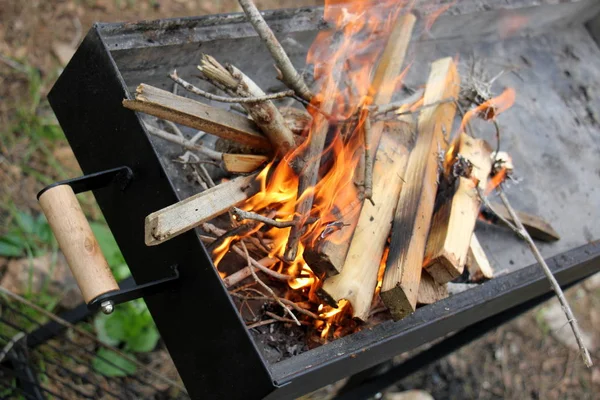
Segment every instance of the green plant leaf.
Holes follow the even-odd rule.
[[[45,244],[51,245],[54,240],[52,231],[43,213],[40,213],[36,219],[36,224],[35,233],[38,238]]]
[[[106,322],[110,315],[106,315],[99,312],[94,319],[94,327],[98,338],[101,342],[111,346],[115,346],[119,345],[120,341],[111,337],[108,333],[106,329]]]
[[[160,336],[155,326],[151,325],[142,330],[139,334],[129,339],[126,343],[128,349],[132,351],[141,353],[153,351],[156,346]]]
[[[108,377],[121,377],[133,374],[136,370],[136,365],[114,352],[103,347],[97,351],[96,357],[92,360],[92,365],[95,370],[101,374]]]
[[[24,251],[24,247],[15,244],[9,241],[4,238],[0,238],[0,256],[9,257],[18,257],[22,255]]]
[[[131,275],[131,273],[127,265],[125,264],[119,264],[121,265],[111,266],[111,267],[113,274],[116,280],[119,281],[123,280],[127,278]]]
[[[117,309],[113,313],[109,315],[105,322],[104,328],[109,337],[113,339],[118,341],[122,341],[126,339],[127,335],[126,330],[128,325],[132,323],[132,322],[126,312],[125,313],[121,310]]]
[[[15,220],[17,224],[22,231],[27,234],[35,234],[36,230],[36,222],[32,215],[26,212],[18,210],[15,214]]]

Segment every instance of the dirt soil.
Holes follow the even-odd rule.
[[[45,150],[33,154],[28,150],[32,139],[27,134],[27,127],[36,121],[22,115],[28,111],[40,118],[53,120],[51,111],[43,100],[68,59],[94,21],[116,22],[241,11],[235,0],[196,1],[192,0],[25,0],[1,0],[0,5],[0,207],[0,231],[10,223],[6,205],[12,204],[20,209],[38,210],[35,193],[50,181],[78,174],[78,167],[66,142],[62,138],[45,142]],[[569,327],[555,323],[552,314],[557,306],[547,303],[397,384],[390,392],[416,388],[428,391],[437,399],[450,398],[507,398],[522,399],[595,398],[600,391],[600,366],[585,369],[576,351],[562,343],[568,341]],[[600,364],[600,287],[597,276],[594,283],[579,285],[568,292],[579,321],[589,337],[593,360]],[[319,0],[292,1],[257,0],[257,6],[262,9],[319,5]],[[314,398],[329,398],[334,391],[331,387],[309,397]],[[40,82],[31,82],[37,71]]]

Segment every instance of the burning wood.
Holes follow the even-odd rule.
[[[375,171],[373,193],[377,195],[377,201],[374,205],[366,202],[363,206],[344,266],[340,274],[329,278],[324,282],[322,290],[326,297],[334,300],[336,304],[340,299],[346,299],[352,304],[353,316],[363,321],[368,320],[371,303],[377,283],[377,278],[379,266],[392,225],[394,211],[396,207],[402,186],[402,178],[408,157],[408,153],[400,138],[385,134],[381,141],[374,167]],[[411,134],[409,129],[404,134]]]
[[[203,167],[197,175],[209,189],[146,217],[146,244],[157,245],[199,225],[208,235],[202,235],[217,267],[230,249],[239,269],[220,273],[225,286],[242,307],[251,299],[282,309],[262,309],[261,318],[246,319],[249,329],[277,322],[311,326],[320,334],[319,343],[353,332],[384,303],[395,320],[414,312],[418,305],[432,304],[449,296],[446,283],[459,276],[467,264],[473,281],[492,278],[493,272],[473,231],[484,199],[483,219],[494,222],[496,218],[511,227],[516,215],[497,216],[483,195],[506,179],[506,165],[494,169],[489,144],[473,137],[469,119],[493,120],[515,100],[511,88],[496,98],[482,98],[466,114],[449,151],[445,151],[453,126],[461,81],[452,58],[435,60],[425,86],[403,102],[392,102],[405,73],[402,69],[415,22],[413,14],[401,14],[396,1],[387,1],[376,11],[361,2],[351,2],[345,7],[326,8],[325,18],[338,29],[319,33],[306,62],[315,66],[316,84],[309,89],[250,0],[239,1],[275,60],[289,90],[267,95],[245,73],[230,65],[224,66],[206,54],[199,68],[205,79],[228,96],[215,95],[200,89],[173,73],[171,78],[191,92],[214,101],[239,104],[250,118],[209,106],[144,84],[139,86],[135,100],[124,100],[125,107],[206,132],[244,146],[244,155],[218,151],[150,126],[149,132],[182,146],[199,163],[213,163],[232,174],[250,173],[268,163],[259,173],[236,177],[216,185]],[[276,106],[273,100],[287,97],[300,101],[307,110]],[[229,227],[225,230],[207,221],[229,212]],[[522,216],[535,229],[557,236],[548,225]],[[418,113],[418,125],[407,114]],[[380,12],[377,18],[366,18],[370,12]]]
[[[475,139],[463,133],[457,139],[458,154],[455,156],[459,159],[454,165],[464,164],[461,171],[456,172],[457,167],[447,172],[449,181],[458,180],[458,187],[452,197],[439,206],[433,217],[425,252],[424,266],[428,273],[440,284],[449,282],[462,274],[466,259],[472,234],[479,212],[481,201],[478,196],[476,186],[485,192],[489,175],[492,167],[491,148],[486,142],[480,139]]]
[[[380,106],[390,103],[393,93],[392,89],[396,86],[396,81],[401,74],[404,61],[416,19],[411,13],[399,17],[389,38],[371,84],[370,91],[373,95],[373,105]],[[350,240],[356,227],[360,211],[361,203],[357,201],[352,210],[341,216],[340,221],[345,228],[333,233],[327,240],[320,241],[314,246],[309,246],[305,251],[305,258],[317,274],[331,276],[340,273],[344,265],[350,246]],[[370,152],[378,148],[385,124],[380,120],[371,127],[370,140],[367,145]],[[364,170],[358,168],[355,173],[360,176],[359,181],[370,180],[372,185],[373,169],[371,165]],[[397,132],[402,137],[403,132]],[[374,197],[372,192],[370,197]]]
[[[389,254],[381,292],[381,298],[390,310],[394,319],[400,319],[415,310],[426,242],[433,210],[438,181],[438,163],[437,152],[439,148],[444,149],[447,134],[451,132],[456,106],[452,103],[446,103],[423,109],[419,115],[418,134],[415,147],[410,154],[403,187],[395,214]],[[433,62],[424,97],[424,106],[445,99],[458,96],[460,81],[454,62],[449,57]]]

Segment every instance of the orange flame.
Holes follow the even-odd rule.
[[[412,8],[414,0],[325,0],[324,19],[336,28],[319,32],[307,56],[307,64],[314,65],[314,76],[319,88],[311,103],[320,109],[324,104],[331,105],[330,118],[326,118],[312,107],[308,109],[313,118],[305,141],[276,164],[272,161],[259,175],[260,191],[239,207],[245,210],[271,216],[277,220],[292,218],[300,201],[310,195],[314,199],[310,214],[305,219],[296,259],[287,265],[280,261],[275,267],[293,277],[288,282],[293,297],[300,293],[316,306],[316,291],[322,283],[303,259],[304,248],[325,239],[332,231],[337,231],[344,228],[336,225],[344,216],[359,212],[361,202],[353,178],[365,146],[363,127],[375,94],[370,80],[399,12]],[[292,166],[299,165],[314,134],[327,128],[327,144],[321,157],[321,170],[317,184],[298,194],[298,172]],[[321,304],[315,326],[321,333],[321,338],[326,340],[334,329],[333,336],[341,335],[340,322],[351,320],[351,304],[342,299],[336,308]],[[290,229],[271,228],[264,232],[264,237],[270,240],[271,245],[269,257],[283,259]],[[401,84],[408,70],[408,66],[393,82],[377,90],[393,92]],[[237,236],[228,239],[214,251],[219,262]],[[359,120],[354,125],[332,122],[350,118]],[[424,103],[422,98],[406,108],[414,111]],[[446,9],[443,8],[431,14],[430,23]],[[336,240],[349,240],[349,235],[337,235]]]
[[[468,111],[465,115],[462,121],[459,132],[464,132],[466,125],[473,117],[478,116],[486,120],[494,119],[496,116],[510,108],[515,103],[516,93],[513,88],[507,88],[500,95],[485,102],[473,109]]]
[[[492,177],[488,183],[485,192],[486,197],[488,195],[496,188],[502,183],[503,183],[507,176],[507,169],[504,167],[499,171]]]

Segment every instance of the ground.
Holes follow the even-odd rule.
[[[0,237],[16,232],[24,236],[22,253],[0,259],[1,284],[18,290],[19,276],[8,273],[26,264],[47,273],[52,258],[43,254],[56,254],[56,246],[39,232],[34,235],[32,225],[40,212],[35,195],[42,187],[56,180],[79,175],[79,169],[46,101],[45,96],[84,34],[94,21],[117,21],[162,18],[236,11],[241,10],[235,0],[210,1],[174,0],[170,1],[150,0],[30,0],[26,1],[2,0],[0,13]],[[437,398],[593,398],[600,390],[600,366],[586,370],[570,342],[569,328],[561,318],[560,308],[551,302],[543,305],[397,384],[391,391],[396,392],[408,389],[423,389]],[[594,361],[600,360],[600,312],[600,286],[597,278],[594,283],[580,285],[570,290],[568,296],[587,335]],[[48,289],[44,296],[29,293],[32,299],[51,309],[64,306],[65,296],[57,300],[61,285],[56,290]],[[293,1],[264,0],[255,2],[262,9],[320,4],[319,0]],[[102,226],[102,218],[90,195],[83,198],[84,208],[90,219]],[[70,280],[58,268],[50,273],[54,283]],[[310,397],[323,398],[335,391],[331,387]],[[14,246],[7,250],[16,251]]]

